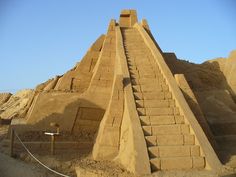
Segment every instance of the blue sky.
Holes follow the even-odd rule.
[[[33,88],[38,84],[45,81],[50,78],[62,74],[74,66],[84,55],[89,47],[96,39],[101,34],[106,32],[109,21],[113,18],[118,20],[121,9],[126,9],[131,8],[137,10],[139,19],[146,18],[148,21],[153,34],[163,51],[170,52],[175,52],[178,58],[185,59],[196,63],[200,63],[208,59],[212,59],[218,57],[227,57],[230,51],[236,48],[236,1],[232,0],[165,0],[141,0],[113,0],[88,0],[84,1],[72,0],[0,0],[0,92],[14,92],[17,90],[27,88]]]

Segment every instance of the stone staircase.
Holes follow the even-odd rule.
[[[146,145],[149,156],[151,171],[154,172],[158,170],[186,169],[199,168],[205,168],[205,158],[200,155],[200,146],[195,144],[195,135],[191,133],[189,125],[184,122],[184,117],[180,115],[178,107],[175,106],[175,102],[162,74],[148,47],[146,45],[138,31],[134,28],[122,28],[123,42],[129,70],[133,92],[136,104],[137,112],[139,116],[141,124],[146,141]]]

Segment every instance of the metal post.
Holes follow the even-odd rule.
[[[14,151],[13,153],[14,147],[14,136],[15,138],[14,131],[14,130],[15,129],[11,128],[10,141],[10,156],[13,157],[14,155]]]
[[[54,150],[55,146],[55,138],[53,134],[51,137],[51,154],[54,155],[54,154],[55,148]]]

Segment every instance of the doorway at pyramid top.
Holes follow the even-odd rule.
[[[122,10],[120,16],[119,23],[120,27],[131,27],[137,22],[138,22],[136,10]]]

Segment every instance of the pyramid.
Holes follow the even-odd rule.
[[[11,125],[18,133],[23,134],[29,131],[43,131],[50,128],[50,122],[59,123],[61,132],[68,132],[74,135],[89,135],[92,139],[93,146],[92,155],[95,160],[105,160],[116,161],[135,174],[149,174],[162,170],[178,170],[205,169],[220,170],[222,166],[213,148],[214,144],[211,133],[207,124],[203,117],[197,118],[191,109],[183,92],[184,89],[194,99],[191,89],[185,77],[181,74],[173,76],[165,60],[163,53],[151,34],[147,21],[143,19],[139,24],[135,10],[123,10],[120,15],[119,23],[114,20],[110,21],[106,35],[101,35],[90,48],[80,62],[71,70],[64,74],[37,86],[26,108],[24,119],[13,119]]]

